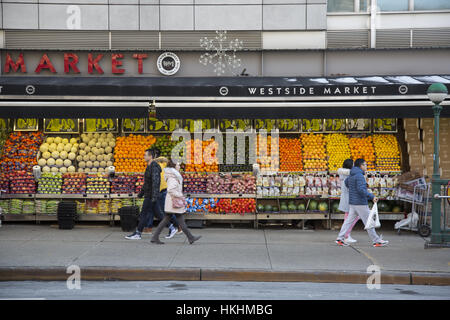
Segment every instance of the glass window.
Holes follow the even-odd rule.
[[[368,9],[368,4],[369,0],[359,0],[360,2],[360,11],[362,12],[366,12]]]
[[[409,0],[377,0],[377,5],[380,9],[380,11],[408,11],[409,9]]]
[[[354,12],[354,0],[328,0],[327,11],[330,12]]]
[[[437,10],[450,9],[450,0],[415,0],[414,3],[414,10]]]

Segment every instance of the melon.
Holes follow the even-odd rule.
[[[94,133],[93,135],[94,139],[99,139],[100,138],[100,134],[98,133]]]
[[[54,143],[59,144],[63,141],[62,140],[60,137],[56,137],[55,139],[54,137]]]
[[[113,165],[112,161],[107,161],[107,165],[108,167]]]
[[[78,148],[72,147],[70,150],[71,153],[75,153],[76,154],[78,150],[76,149]]]
[[[105,147],[105,153],[108,153],[106,154],[112,153],[112,148],[110,146],[106,146],[108,147]]]
[[[107,134],[105,133],[101,133],[100,136],[100,138],[105,139],[107,138]]]
[[[89,160],[89,155],[84,155],[83,157],[83,161],[85,161],[85,162]]]
[[[83,156],[80,155],[76,157],[76,159],[79,163],[80,162],[83,160]]]
[[[84,171],[83,168],[78,168],[78,172],[81,173],[85,172]]]
[[[45,165],[42,169],[42,171],[47,173],[51,171],[50,167],[46,166]]]
[[[95,146],[96,146],[97,149],[101,148],[101,144],[102,146],[101,142],[97,142]]]
[[[100,164],[101,167],[106,167],[107,166],[107,162],[105,161],[101,161]]]
[[[78,165],[80,168],[85,168],[86,167],[86,163],[84,161],[80,161]]]
[[[77,143],[77,139],[75,138],[71,138],[70,141],[71,144],[73,144]]]
[[[84,148],[85,153],[86,152],[87,153],[91,152],[91,147],[87,146]]]
[[[99,154],[104,154],[105,152],[104,153],[104,148],[99,148],[101,149],[98,149]]]
[[[67,138],[63,138],[61,141],[61,143],[65,145],[69,143],[69,140]]]
[[[46,141],[48,144],[52,144],[54,142],[54,138],[52,137],[48,137],[46,140]]]
[[[104,148],[108,147],[109,143],[108,145],[108,142],[105,141],[101,143],[101,147]]]
[[[72,146],[69,142],[69,144],[64,145],[64,151],[69,152],[71,151],[72,147]]]
[[[95,155],[99,155],[100,153],[99,154],[99,149],[98,149],[95,147],[94,146],[91,150],[91,152]]]
[[[309,210],[315,211],[316,209],[317,211],[318,204],[319,203],[315,200],[311,200],[309,204]]]
[[[85,150],[80,150],[79,153],[80,156],[85,156],[87,154]]]
[[[98,172],[103,172],[101,173],[105,172],[105,169],[101,167],[99,169],[98,167]]]
[[[72,165],[72,161],[68,159],[64,160],[64,166],[67,167],[71,166]]]
[[[89,148],[90,146],[91,148],[96,146],[96,144],[95,140],[90,140],[88,144]]]
[[[114,135],[112,133],[108,133],[107,136],[107,138],[111,138],[110,139],[114,138]]]
[[[59,156],[60,156],[61,159],[67,159],[68,155],[69,154],[65,151],[61,151]]]
[[[90,161],[96,161],[96,156],[95,155],[91,155],[89,158]]]
[[[59,167],[59,172],[62,173],[66,173],[67,172],[67,168],[65,167],[61,167],[60,169]]]
[[[38,165],[42,167],[44,167],[46,165],[47,161],[44,159],[42,158],[38,160]]]
[[[99,167],[100,164],[99,161],[94,161],[93,164],[94,167]]]
[[[55,162],[58,167],[62,167],[64,163],[65,162],[61,159],[56,159],[56,161]]]
[[[325,201],[323,201],[319,203],[318,208],[321,212],[327,212],[328,210],[328,203]]]
[[[72,152],[71,151],[68,155],[68,159],[73,160],[76,158],[76,153]]]
[[[57,144],[53,143],[51,145],[50,143],[48,150],[51,152],[56,151],[57,147]]]
[[[115,147],[115,141],[110,141],[109,144],[110,147],[113,148]]]
[[[89,171],[93,172],[97,172],[98,171],[97,168],[93,168]]]
[[[59,158],[59,152],[57,151],[53,151],[52,153],[52,157],[56,159],[57,158]]]
[[[58,144],[56,149],[59,153],[60,152],[64,150],[64,146],[61,142],[60,144]]]
[[[99,161],[103,161],[104,160],[104,156],[105,155],[102,154],[98,155],[96,160]]]
[[[94,134],[92,133],[88,133],[87,136],[88,139],[92,140],[94,138]]]
[[[86,148],[87,144],[83,142],[84,143],[79,144],[79,148],[83,150],[84,149]]]
[[[47,152],[49,148],[49,145],[47,143],[45,143],[42,145],[41,146],[39,150],[41,151],[41,153]]]
[[[74,143],[72,146],[74,147],[72,148],[77,148],[78,149],[79,148],[79,144],[78,143]]]
[[[47,161],[47,165],[50,166],[54,166],[55,164],[55,159],[53,158],[49,158]]]
[[[82,142],[86,144],[88,144],[90,140],[88,137],[86,137],[82,139]]]
[[[59,170],[57,167],[52,167],[51,169],[51,173],[52,172],[56,173],[60,171]]]
[[[91,168],[92,168],[93,164],[92,161],[87,161],[86,163],[86,167]]]
[[[51,157],[51,153],[47,151],[48,152],[44,152],[42,155],[44,159],[49,159]]]
[[[67,171],[71,173],[75,172],[75,167],[73,166],[69,166],[67,170],[69,170]]]

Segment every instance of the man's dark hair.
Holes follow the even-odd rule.
[[[145,151],[150,154],[154,159],[159,157],[160,153],[159,149],[155,148],[150,148]]]
[[[353,160],[351,159],[346,159],[343,163],[343,168],[348,169],[352,169],[353,167]]]
[[[361,159],[357,159],[354,163],[354,166],[360,168],[362,164],[364,164],[366,161],[365,160],[360,158]]]

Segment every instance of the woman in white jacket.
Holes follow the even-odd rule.
[[[178,224],[188,239],[190,244],[192,244],[201,238],[201,236],[193,236],[186,224],[183,215],[186,210],[185,204],[180,206],[176,204],[184,202],[183,187],[183,179],[180,173],[179,174],[180,165],[175,163],[170,159],[164,171],[164,176],[167,182],[167,192],[164,209],[165,213],[163,220],[158,225],[152,237],[151,242],[158,244],[165,244],[160,241],[159,237],[162,230],[168,223],[172,215],[175,214]]]
[[[345,184],[345,180],[349,177],[351,168],[353,167],[353,160],[349,159],[346,159],[343,164],[343,168],[338,169],[338,172],[340,180],[341,188],[341,192],[340,201],[338,209],[345,213],[344,222],[347,218],[349,213],[349,190]],[[345,241],[351,243],[357,242],[352,238],[350,233],[352,229],[359,219],[359,216],[356,217],[348,232],[345,235]]]

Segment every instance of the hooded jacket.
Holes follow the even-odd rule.
[[[183,191],[183,179],[180,173],[176,169],[172,168],[164,168],[165,176],[167,183],[167,192],[164,211],[167,213],[173,213],[180,214],[185,212],[187,208],[174,208],[172,202],[172,197],[184,198]]]
[[[367,185],[363,170],[358,167],[353,167],[350,172],[350,176],[345,180],[345,184],[349,189],[349,205],[368,205],[368,199],[372,200],[375,196],[367,190]]]
[[[349,213],[349,190],[347,186],[345,184],[345,180],[349,177],[350,173],[350,169],[343,168],[339,168],[337,172],[339,175],[340,182],[341,188],[341,193],[339,205],[338,209],[343,212]]]
[[[152,202],[156,202],[159,196],[160,192],[161,168],[157,162],[153,161],[147,166],[144,175],[144,184],[141,191],[137,197],[142,197],[149,198]]]

